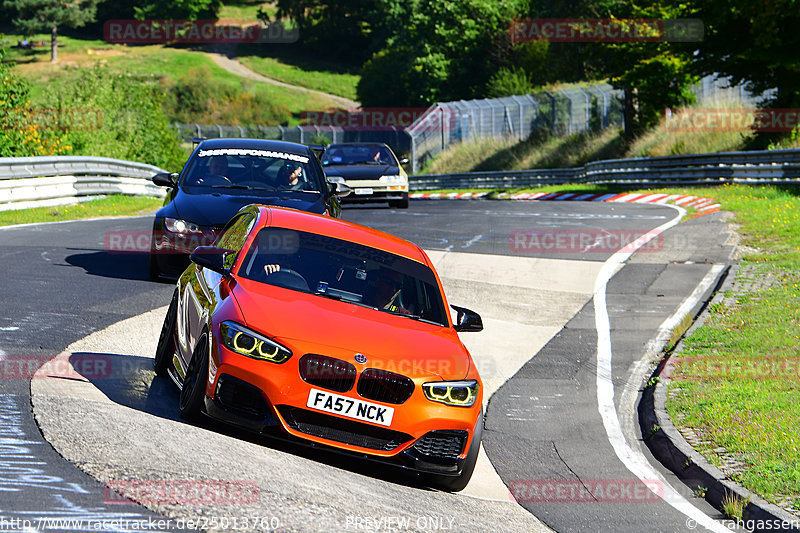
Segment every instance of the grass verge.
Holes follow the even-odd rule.
[[[360,76],[352,72],[343,71],[341,65],[319,59],[312,59],[308,57],[291,51],[296,45],[266,45],[272,48],[267,48],[263,45],[240,45],[237,49],[237,57],[245,66],[262,75],[282,82],[317,90],[354,100],[357,99],[356,89]]]
[[[108,197],[70,205],[34,208],[0,212],[0,226],[20,224],[76,220],[91,218],[118,216],[133,216],[149,214],[160,208],[164,200],[151,197],[139,197],[119,195],[108,196]]]

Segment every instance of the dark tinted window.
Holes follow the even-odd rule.
[[[300,191],[319,192],[324,190],[317,167],[311,157],[268,150],[229,149],[201,150],[193,157],[182,179],[181,185],[193,192],[202,192],[211,189],[227,189],[243,191]]]
[[[378,164],[398,166],[398,163],[388,148],[377,145],[331,145],[326,151],[321,160],[323,165],[344,165],[367,164]]]
[[[432,269],[415,261],[390,253],[326,236],[280,228],[263,228],[253,242],[238,273],[242,277],[269,284],[310,293],[351,303],[371,307],[383,312],[402,315],[443,325],[447,324],[444,306]]]

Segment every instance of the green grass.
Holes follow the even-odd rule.
[[[357,69],[348,69],[339,64],[328,60],[317,58],[310,58],[299,51],[295,45],[248,44],[238,46],[237,55],[241,62],[252,70],[264,76],[287,83],[313,89],[355,100],[357,98],[356,89],[360,76],[356,73]]]
[[[465,143],[456,146],[430,161],[420,173],[427,174],[499,170],[516,170],[536,168],[564,168],[581,166],[590,161],[620,157],[625,153],[620,130],[610,128],[598,133],[578,134],[561,137],[554,137],[543,133],[536,135],[521,143],[499,139],[488,139]]]
[[[79,39],[59,36],[59,61],[56,65],[49,62],[49,46],[27,50],[7,48],[8,54],[7,60],[17,62],[16,70],[32,84],[31,97],[33,105],[46,106],[43,94],[45,86],[60,83],[70,83],[74,77],[76,69],[99,63],[115,71],[137,75],[152,75],[162,79],[167,83],[186,75],[191,70],[208,72],[213,81],[232,86],[241,86],[245,92],[265,98],[277,106],[285,106],[289,113],[282,122],[292,125],[300,124],[300,115],[303,111],[328,109],[333,105],[329,99],[294,89],[276,86],[271,84],[243,79],[226,71],[217,65],[201,50],[183,46],[146,45],[142,46],[128,46],[111,44],[98,40]],[[15,43],[22,36],[11,34],[5,36],[7,43]],[[49,42],[49,36],[35,35],[33,41],[45,39]],[[298,71],[292,75],[301,76],[302,72]]]
[[[667,409],[677,425],[694,429],[704,442],[699,449],[712,463],[720,464],[719,448],[744,463],[745,467],[732,476],[737,482],[775,503],[789,503],[795,509],[800,508],[800,423],[800,314],[800,226],[798,220],[800,201],[795,190],[777,187],[726,186],[709,191],[726,209],[734,212],[746,245],[755,250],[745,257],[745,264],[753,265],[758,276],[773,276],[777,282],[772,287],[740,295],[731,303],[712,306],[708,321],[687,340],[671,388]]]
[[[114,195],[108,197],[71,205],[35,208],[0,212],[0,226],[19,224],[50,222],[114,216],[133,216],[153,213],[163,204],[163,200],[150,197],[139,197],[119,195]]]

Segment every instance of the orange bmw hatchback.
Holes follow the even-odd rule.
[[[213,246],[196,248],[191,263],[179,279],[162,328],[155,359],[156,374],[171,378],[180,389],[179,412],[188,420],[203,415],[260,433],[275,433],[299,442],[319,444],[421,472],[430,485],[454,491],[463,489],[470,479],[479,452],[483,423],[481,378],[457,332],[482,331],[482,319],[470,310],[453,306],[458,318],[452,320],[439,277],[421,247],[377,230],[336,219],[284,208],[253,205],[243,208],[226,226]]]

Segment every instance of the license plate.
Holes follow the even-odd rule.
[[[353,190],[356,195],[369,195],[373,194],[373,189],[371,188],[357,188]]]
[[[307,407],[320,411],[338,414],[350,418],[390,427],[393,416],[394,408],[346,397],[312,388],[308,398]]]

